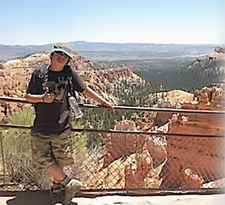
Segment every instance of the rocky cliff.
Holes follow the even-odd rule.
[[[181,113],[177,114],[173,114],[168,121],[168,133],[185,134],[189,134],[190,137],[179,136],[177,137],[167,137],[167,153],[168,157],[166,167],[165,165],[161,174],[165,176],[161,186],[169,188],[174,187],[201,187],[205,183],[217,180],[225,177],[225,172],[224,167],[225,163],[224,156],[225,158],[224,150],[225,142],[224,137],[215,137],[219,135],[223,136],[225,132],[224,123],[224,114],[207,114]],[[194,94],[193,103],[184,103],[180,108],[186,109],[216,111],[224,111],[224,90],[216,87],[204,88],[195,92]],[[190,179],[187,183],[187,173],[192,173],[192,175],[196,175],[195,179]],[[208,137],[194,137],[199,134],[200,135],[208,135]],[[173,183],[170,183],[172,179]]]
[[[209,85],[208,86],[211,84],[218,83],[224,83],[225,73],[225,58],[224,47],[218,46],[217,46],[212,53],[200,56],[192,63],[186,66],[186,69],[182,70],[181,73],[182,75],[186,76],[188,80],[194,83],[195,80],[196,85],[199,84],[201,85],[204,81],[205,85]]]
[[[224,183],[221,179],[225,178],[225,157],[224,150],[225,142],[224,137],[215,137],[219,135],[223,136],[225,132],[224,123],[224,114],[173,113],[165,117],[162,113],[157,113],[156,120],[162,122],[160,127],[151,125],[149,131],[153,131],[162,134],[156,136],[152,135],[128,134],[109,134],[105,142],[104,156],[99,170],[95,170],[94,178],[96,183],[92,185],[94,188],[107,186],[110,181],[110,186],[132,188],[189,188],[212,187],[216,185],[218,187],[224,187]],[[215,88],[205,88],[192,95],[192,101],[187,94],[188,98],[179,104],[180,108],[184,109],[224,111],[224,90]],[[116,124],[114,130],[138,131],[137,124],[133,121],[124,120]],[[171,99],[167,99],[165,105],[161,100],[159,106],[164,107],[176,108],[176,103],[172,103],[174,95],[170,93]],[[177,136],[166,136],[167,133],[179,134]],[[100,176],[105,177],[106,181],[99,179],[99,171],[100,170]],[[114,173],[118,173],[116,182],[115,177]],[[199,133],[202,137],[196,137]],[[190,136],[181,136],[186,134]],[[205,135],[209,137],[203,137]]]

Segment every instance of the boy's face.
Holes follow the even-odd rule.
[[[70,57],[61,51],[56,51],[53,53],[52,60],[53,61],[61,64],[65,64],[64,65],[68,62],[69,58]]]

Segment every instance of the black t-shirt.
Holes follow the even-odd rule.
[[[50,103],[45,103],[43,102],[34,104],[35,112],[36,116],[34,122],[33,130],[39,132],[48,134],[51,133],[59,133],[72,126],[71,125],[69,119],[70,109],[67,94],[70,86],[69,86],[67,66],[63,70],[58,72],[54,71],[48,70],[47,74],[47,78],[46,87],[48,87],[49,91],[54,93],[55,97],[54,102]],[[43,94],[45,91],[43,87],[42,80],[39,76],[40,68],[33,71],[27,90],[27,93],[34,94]],[[73,89],[78,92],[83,92],[86,88],[85,84],[75,71],[72,68],[71,71]]]

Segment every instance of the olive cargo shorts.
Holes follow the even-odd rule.
[[[73,164],[74,162],[72,155],[72,146],[71,139],[70,134],[71,136],[71,130],[69,129],[60,134],[48,134],[48,135],[41,133],[33,131],[31,133],[31,139],[32,157],[33,165],[34,169],[41,171],[42,171],[46,170],[49,166],[56,163],[60,165],[61,166],[65,166]]]

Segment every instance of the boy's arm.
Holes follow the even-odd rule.
[[[45,93],[40,95],[41,94],[33,94],[27,93],[25,97],[26,99],[26,101],[33,103],[37,103],[41,102],[50,103],[54,101],[54,95],[53,93],[49,93],[48,90],[48,88]]]
[[[95,101],[99,103],[103,106],[113,109],[113,108],[112,104],[104,99],[98,94],[93,90],[91,88],[87,87],[83,92],[84,95],[91,98]]]

